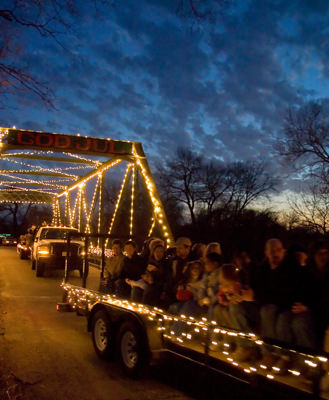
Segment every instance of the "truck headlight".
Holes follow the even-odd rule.
[[[84,247],[80,248],[80,250],[79,255],[83,257],[84,256],[86,255],[86,252]]]
[[[50,254],[49,247],[47,246],[39,246],[37,251],[39,255],[45,256]]]

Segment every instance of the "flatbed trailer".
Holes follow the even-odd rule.
[[[64,293],[63,302],[57,305],[59,311],[75,311],[78,315],[87,317],[87,328],[91,334],[95,351],[100,358],[107,359],[119,358],[126,374],[136,377],[145,366],[158,364],[171,355],[199,365],[258,391],[274,394],[279,398],[318,398],[329,399],[329,384],[328,359],[326,354],[314,354],[295,348],[285,348],[282,344],[266,341],[253,333],[239,332],[221,327],[214,321],[210,321],[205,318],[198,319],[183,315],[172,315],[159,308],[133,302],[86,287],[86,279],[82,279],[82,285],[75,285],[64,279],[62,287]],[[256,353],[261,354],[263,349],[278,354],[289,354],[294,360],[294,367],[283,375],[265,365],[259,365],[256,359],[246,362],[238,362],[231,353],[237,341],[253,346]],[[101,257],[100,274],[103,278],[104,257]]]

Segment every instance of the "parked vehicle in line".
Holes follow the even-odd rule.
[[[67,238],[69,233],[73,234],[78,232],[77,229],[70,227],[64,227],[42,226],[37,233],[34,240],[31,253],[31,264],[33,271],[35,268],[37,277],[42,277],[46,271],[50,271],[58,269],[64,269],[68,249],[67,244]],[[70,241],[68,258],[69,260],[70,270],[79,270],[82,275],[82,260],[85,254],[84,243],[81,238],[74,235]]]
[[[16,238],[12,237],[4,237],[2,240],[2,245],[5,246],[16,246],[18,241],[17,240]]]

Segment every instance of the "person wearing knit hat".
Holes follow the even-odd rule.
[[[157,249],[155,248],[162,247],[164,249],[165,249],[165,245],[163,240],[159,239],[153,239],[149,244],[150,254],[152,258],[154,254],[154,251]]]

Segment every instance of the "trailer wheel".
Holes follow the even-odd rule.
[[[36,268],[36,262],[32,255],[31,256],[31,266],[32,270],[35,270]]]
[[[35,262],[36,276],[38,277],[42,277],[44,274],[44,264],[42,264],[36,260]]]
[[[121,361],[125,374],[131,377],[137,377],[140,373],[145,364],[146,357],[145,347],[143,343],[142,336],[139,329],[134,323],[130,322],[124,322],[121,326],[119,330],[118,337],[118,346],[120,353],[120,357]]]
[[[92,318],[92,338],[95,351],[98,356],[103,359],[113,359],[115,354],[114,337],[113,331],[110,320],[107,314],[104,310],[98,310]]]

